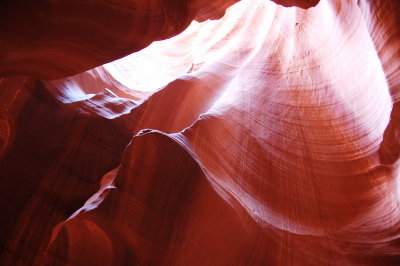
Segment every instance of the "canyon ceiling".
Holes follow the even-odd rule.
[[[395,0],[118,0],[2,0],[0,7],[0,265],[400,265],[400,1]]]

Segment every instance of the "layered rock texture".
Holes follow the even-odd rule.
[[[0,265],[400,265],[400,3],[396,0],[327,0],[315,1],[241,0],[181,0],[37,1],[5,0],[0,3],[0,211]]]

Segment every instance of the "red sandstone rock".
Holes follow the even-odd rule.
[[[154,41],[171,37],[184,30],[192,20],[198,17],[202,20],[221,17],[227,7],[238,0],[178,0],[174,1],[166,0],[159,1],[125,0],[104,1],[86,0],[63,1],[41,0],[30,2],[23,0],[5,0],[0,3],[2,14],[0,18],[2,42],[0,58],[0,76],[9,76],[17,74],[24,74],[43,79],[55,79],[79,73],[142,49]]]
[[[131,53],[142,49],[154,41],[170,38],[184,30],[193,20],[204,21],[208,19],[219,19],[224,15],[226,8],[240,0],[163,0],[159,1],[125,0],[100,1],[90,0],[57,1],[51,0],[38,0],[34,2],[28,2],[24,0],[3,0],[0,4],[2,12],[0,18],[0,35],[2,39],[0,54],[0,77],[23,74],[42,79],[55,79],[76,74],[127,55]],[[284,0],[273,0],[277,3],[287,6],[299,6],[306,8],[316,5],[319,0],[288,1]]]
[[[399,4],[394,1],[322,1],[315,7],[305,10],[289,6],[311,7],[316,1],[279,1],[280,6],[266,0],[244,0],[229,8],[226,15],[218,21],[207,21],[166,42],[152,43],[164,53],[154,59],[156,66],[172,67],[174,71],[155,69],[171,82],[152,94],[131,90],[105,66],[49,83],[23,77],[2,78],[0,85],[0,146],[2,187],[0,202],[6,217],[1,218],[1,264],[96,265],[394,265],[400,264],[399,158],[400,152],[399,123]],[[217,1],[210,5],[200,2],[194,7],[200,21],[208,17],[220,17],[227,5]],[[112,59],[115,55],[100,59],[83,51],[77,65],[67,60],[63,67],[70,64],[74,72]],[[145,50],[124,71],[134,76],[141,63],[151,62]],[[64,76],[65,71],[48,72],[49,63],[44,63],[34,74],[38,77],[45,75]],[[76,42],[92,52],[96,42],[78,40]],[[10,64],[11,73],[25,73],[26,67]],[[117,47],[107,47],[111,53],[117,53]],[[187,15],[178,12],[176,18]]]

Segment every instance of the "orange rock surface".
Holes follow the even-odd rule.
[[[367,0],[275,1],[259,0],[221,1],[57,1],[43,0],[35,2],[5,0],[2,4],[0,60],[0,210],[0,265],[400,265],[400,73],[400,2],[393,0],[371,1]]]

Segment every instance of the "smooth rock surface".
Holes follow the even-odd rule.
[[[16,76],[0,79],[0,169],[1,181],[0,206],[4,214],[0,220],[0,264],[9,265],[380,265],[400,265],[400,113],[399,34],[400,4],[395,0],[370,1],[364,0],[281,1],[243,0],[231,6],[235,1],[132,1],[84,1],[81,10],[73,9],[77,1],[70,1],[61,9],[62,1],[39,1],[56,10],[45,18],[40,11],[33,12],[39,22],[55,19],[53,38],[48,40],[49,33],[36,34],[35,41],[9,33],[0,52],[5,53],[0,69],[4,75],[29,74],[33,77]],[[88,35],[67,35],[61,29],[71,29],[77,17]],[[159,27],[160,6],[167,5],[171,28]],[[11,15],[18,2],[7,1],[7,14],[2,21],[20,27]],[[145,16],[150,21],[141,30],[123,27],[130,18],[143,25]],[[179,35],[167,40],[153,43],[148,47],[119,61],[110,61],[143,48],[155,40],[171,37],[182,31]],[[102,22],[93,15],[84,16],[90,10],[108,10]],[[35,9],[34,5],[26,4],[19,14]],[[64,54],[67,43],[75,47]],[[58,56],[49,56],[54,47]],[[28,51],[27,44],[35,48]]]

